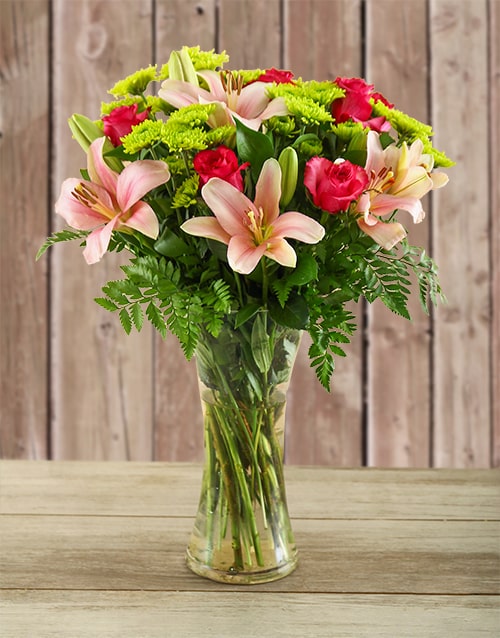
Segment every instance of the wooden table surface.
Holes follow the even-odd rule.
[[[286,467],[289,506],[300,555],[299,569],[283,580],[256,586],[232,586],[214,583],[195,576],[184,566],[184,552],[197,506],[202,467],[188,464],[0,461],[0,635],[4,638],[196,638],[213,637],[360,638],[500,637],[500,472],[495,470],[397,470],[306,468]]]

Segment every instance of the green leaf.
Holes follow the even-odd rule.
[[[56,243],[75,240],[78,239],[84,239],[88,236],[89,232],[85,231],[74,231],[64,230],[55,233],[48,237],[39,249],[36,255],[35,259],[39,260],[41,256],[45,253],[48,248]]]
[[[122,308],[120,311],[119,315],[120,321],[122,325],[123,328],[127,334],[130,334],[132,325],[130,316],[126,308]]]
[[[249,303],[238,311],[235,320],[235,329],[240,327],[250,319],[260,310],[261,306],[259,303]]]
[[[316,279],[318,275],[318,266],[316,260],[310,253],[305,253],[300,256],[296,267],[288,278],[288,283],[292,285],[304,285]]]
[[[149,320],[155,328],[159,331],[163,338],[167,337],[166,336],[166,324],[163,315],[154,302],[150,302],[146,309],[146,315]]]
[[[291,295],[284,307],[283,307],[277,302],[271,302],[269,306],[271,317],[280,324],[288,327],[301,330],[305,329],[309,320],[309,310],[308,305],[305,299],[298,295]]]
[[[172,258],[178,257],[192,252],[186,242],[173,233],[170,229],[166,228],[158,240],[154,244],[154,249],[159,253],[164,256]]]
[[[115,303],[108,299],[104,297],[100,297],[98,298],[94,298],[94,301],[99,305],[105,309],[111,312],[118,310],[118,306]]]
[[[235,117],[236,129],[236,143],[239,156],[243,162],[249,162],[251,166],[252,179],[257,180],[264,162],[268,159],[274,156],[274,149],[273,144],[267,136],[251,129],[246,126]]]
[[[272,352],[270,344],[270,339],[267,333],[267,322],[266,317],[261,314],[256,316],[252,328],[251,338],[252,354],[258,368],[261,373],[266,373],[270,369],[272,361]]]
[[[140,331],[143,325],[144,317],[142,309],[140,303],[136,302],[130,308],[130,310],[132,321],[137,330]]]

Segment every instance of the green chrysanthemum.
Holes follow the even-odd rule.
[[[362,123],[349,121],[349,122],[340,123],[332,125],[332,130],[335,134],[341,141],[345,143],[349,143],[353,137],[368,130],[364,128]]]
[[[162,121],[147,120],[133,127],[131,132],[122,139],[123,149],[127,154],[134,155],[143,149],[154,147],[155,145],[164,141],[164,129],[165,125]]]
[[[198,193],[199,185],[199,176],[196,174],[183,181],[178,188],[172,201],[172,208],[186,208],[197,203],[196,197]]]
[[[159,112],[164,111],[165,107],[165,103],[161,98],[154,96],[148,96],[145,98],[131,96],[123,99],[110,102],[101,102],[101,115],[108,115],[115,109],[122,106],[128,106],[138,104],[139,106],[139,111],[143,111],[148,108],[150,109],[150,113],[153,114]]]
[[[210,51],[201,51],[199,46],[193,47],[185,47],[187,51],[195,69],[196,70],[214,70],[221,67],[229,61],[229,57],[224,50],[222,53],[216,53],[213,49]],[[168,63],[165,63],[162,67],[159,74],[158,79],[161,80],[167,79],[169,75]]]
[[[120,80],[107,92],[116,97],[120,97],[130,95],[142,95],[150,82],[156,79],[156,65],[150,65],[149,67],[141,69],[121,80]]]

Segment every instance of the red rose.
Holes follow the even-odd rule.
[[[331,213],[336,213],[347,209],[351,203],[359,197],[368,183],[368,176],[363,168],[345,160],[333,163],[325,158],[315,156],[306,163],[304,178],[304,184],[311,194],[313,202],[317,207]]]
[[[274,69],[276,68],[267,69],[267,70],[257,78],[257,81],[265,82],[269,83],[274,82],[278,84],[285,83],[293,83],[293,73],[289,71]]]
[[[212,150],[205,150],[198,152],[193,161],[195,171],[199,174],[202,186],[212,177],[217,177],[235,186],[238,190],[243,191],[243,179],[240,172],[248,166],[248,162],[238,167],[238,159],[235,153],[224,145]]]
[[[338,77],[335,82],[339,87],[345,89],[345,97],[336,99],[332,102],[331,111],[335,121],[339,123],[351,120],[355,122],[359,122],[377,132],[386,131],[390,129],[390,125],[383,116],[371,118],[372,112],[372,106],[370,102],[370,98],[381,102],[390,108],[394,106],[380,94],[373,91],[373,86],[366,83],[363,79],[357,78],[342,78]]]
[[[133,105],[116,107],[110,114],[102,118],[104,125],[104,133],[111,141],[115,147],[121,145],[121,138],[125,136],[131,132],[133,126],[143,122],[149,116],[149,108],[142,112],[138,113],[138,103]]]

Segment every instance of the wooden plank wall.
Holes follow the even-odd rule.
[[[186,44],[229,51],[232,67],[286,67],[308,80],[363,75],[399,107],[435,126],[436,144],[457,160],[449,186],[426,199],[427,221],[412,229],[411,240],[426,247],[438,259],[448,303],[426,317],[415,302],[413,323],[395,317],[378,304],[356,309],[361,328],[351,346],[348,358],[339,362],[331,395],[322,390],[309,367],[304,340],[289,396],[287,462],[344,466],[481,467],[500,466],[500,168],[498,111],[500,102],[500,1],[496,0],[3,0],[0,4],[0,145],[1,169],[0,456],[6,458],[193,460],[202,459],[201,420],[194,365],[186,363],[174,338],[163,341],[149,328],[126,338],[116,318],[92,303],[104,282],[117,275],[121,256],[110,255],[98,266],[86,267],[77,245],[60,245],[36,265],[33,256],[47,233],[60,226],[52,212],[62,179],[77,174],[84,160],[65,122],[75,110],[96,118],[109,86],[135,69],[167,60],[171,50]]]

